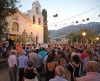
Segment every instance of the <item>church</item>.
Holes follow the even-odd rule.
[[[44,30],[43,25],[43,16],[41,10],[41,6],[39,2],[37,1],[36,1],[32,3],[32,9],[27,11],[28,12],[23,13],[19,10],[17,10],[17,13],[11,16],[7,17],[8,26],[7,31],[9,35],[9,38],[10,36],[13,40],[14,39],[19,36],[23,35],[29,37],[30,35],[33,39],[34,37],[35,42],[38,43],[43,43],[43,37],[44,39],[43,34]]]

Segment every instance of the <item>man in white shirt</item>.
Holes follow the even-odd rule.
[[[16,75],[17,71],[16,73],[17,69],[17,62],[16,55],[15,57],[16,51],[15,50],[11,50],[11,54],[8,59],[9,71],[9,73],[10,81],[16,81]]]

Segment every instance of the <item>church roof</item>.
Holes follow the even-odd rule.
[[[35,3],[34,1],[32,5],[38,5],[40,8],[41,6],[39,2],[39,1],[35,1]]]
[[[17,13],[18,13],[22,16],[27,20],[32,23],[32,20],[30,19],[26,16],[25,17],[25,13],[24,15],[19,9],[17,9]]]

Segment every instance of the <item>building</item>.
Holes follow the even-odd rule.
[[[32,3],[32,9],[27,11],[26,13],[23,13],[19,10],[17,10],[17,13],[11,16],[7,17],[8,24],[8,28],[7,33],[9,33],[9,37],[11,37],[13,39],[16,37],[23,35],[21,34],[28,36],[32,35],[30,36],[34,37],[35,41],[38,43],[43,43],[43,30],[44,32],[43,28],[44,30],[43,25],[43,16],[41,12],[41,6],[38,1],[36,1]]]

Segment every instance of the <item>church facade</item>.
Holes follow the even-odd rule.
[[[26,13],[22,13],[21,11],[17,10],[17,13],[11,16],[7,17],[8,27],[9,36],[13,38],[14,40],[14,37],[18,36],[22,36],[20,35],[25,34],[28,38],[30,36],[34,38],[34,40],[38,43],[43,43],[43,37],[44,39],[43,34],[44,30],[43,25],[43,16],[41,12],[41,6],[38,1],[34,2],[33,1],[32,8],[32,9],[27,11]]]

